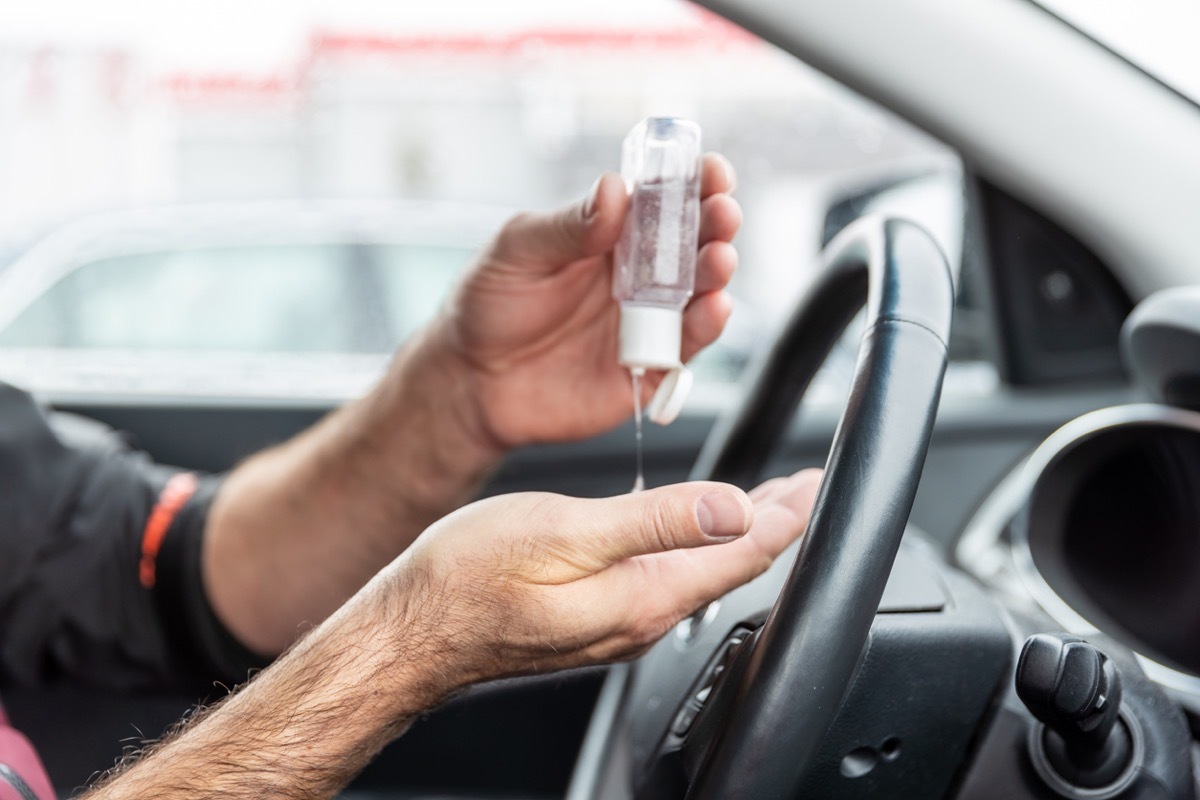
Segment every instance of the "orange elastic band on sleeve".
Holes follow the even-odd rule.
[[[198,478],[192,473],[179,473],[170,478],[161,493],[148,519],[143,532],[139,573],[139,579],[142,586],[147,589],[153,588],[156,581],[156,559],[163,540],[179,511],[195,492],[198,486]]]

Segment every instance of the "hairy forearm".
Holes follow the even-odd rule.
[[[336,412],[294,440],[249,460],[228,477],[210,513],[204,548],[205,587],[218,616],[245,645],[268,656],[283,650],[304,628],[321,621],[414,540],[428,525],[469,500],[502,453],[468,413],[471,389],[440,353],[429,333],[401,350],[384,380],[368,396]]]
[[[435,704],[457,685],[440,666],[436,648],[413,632],[422,629],[405,603],[420,591],[385,594],[374,584],[264,672],[219,705],[199,713],[168,738],[117,768],[97,787],[86,794],[84,800],[125,800],[129,798],[168,797],[184,800],[203,798],[302,798],[306,800],[332,797],[388,742],[401,733],[416,714]]]

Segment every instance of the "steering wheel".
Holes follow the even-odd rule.
[[[928,233],[911,222],[868,216],[851,224],[826,247],[824,271],[761,366],[745,403],[709,437],[692,477],[732,482],[745,488],[755,483],[821,363],[867,296],[867,317],[847,406],[838,424],[806,535],[765,623],[754,631],[756,620],[727,617],[742,624],[696,637],[696,629],[719,614],[700,612],[633,667],[642,685],[626,691],[624,713],[630,720],[629,736],[644,743],[628,757],[642,797],[686,796],[698,800],[795,797],[855,673],[906,526],[922,470],[941,391],[955,290],[946,260]],[[660,690],[666,682],[678,687],[681,675],[700,674],[683,695]]]

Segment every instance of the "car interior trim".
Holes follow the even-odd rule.
[[[621,706],[621,702],[629,682],[630,666],[626,663],[618,663],[610,667],[595,704],[572,774],[564,800],[595,800],[594,787],[601,785],[601,776],[604,769],[609,745],[612,740]]]
[[[1079,443],[1107,430],[1146,423],[1159,423],[1200,433],[1200,413],[1157,404],[1141,403],[1100,409],[1073,420],[1052,434],[1030,457],[1017,474],[1015,488],[1005,496],[1014,502],[1007,519],[1012,519],[1030,496],[1039,477],[1064,452]],[[1027,591],[1044,611],[1070,632],[1082,635],[1098,631],[1099,627],[1087,619],[1065,601],[1050,585],[1035,564],[1027,530],[1024,526],[1014,525],[1011,531],[1012,556],[1017,575]],[[1137,659],[1150,678],[1175,692],[1183,703],[1194,711],[1200,711],[1200,677],[1164,665],[1141,653],[1136,653]],[[998,513],[993,519],[1004,519]]]

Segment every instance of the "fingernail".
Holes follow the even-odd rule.
[[[594,215],[597,209],[598,203],[598,197],[602,178],[598,178],[593,185],[585,201],[582,212],[584,220],[590,220]]]
[[[735,538],[744,534],[747,527],[747,510],[735,494],[725,491],[716,491],[705,495],[697,503],[697,517],[700,528],[709,537],[721,539]]]

